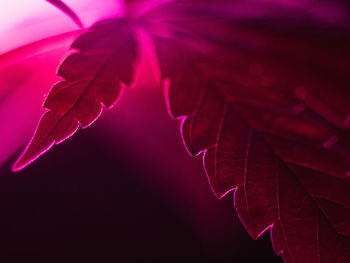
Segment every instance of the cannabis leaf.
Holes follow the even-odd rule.
[[[194,18],[186,20],[186,15],[196,13],[190,6],[182,10],[184,15],[179,16],[167,5],[145,15],[150,19],[163,24],[162,31],[151,28],[163,78],[169,78],[167,96],[171,113],[174,117],[182,119],[181,130],[186,147],[193,156],[204,150],[204,164],[211,185],[218,198],[235,189],[235,207],[248,232],[256,239],[270,227],[275,251],[283,256],[285,262],[350,262],[350,181],[348,176],[350,168],[349,157],[349,134],[346,124],[346,115],[350,110],[347,104],[332,104],[332,98],[344,96],[349,100],[350,94],[343,89],[350,82],[345,80],[349,70],[344,73],[342,54],[350,54],[342,41],[349,43],[348,32],[340,32],[326,43],[336,51],[327,52],[321,40],[329,37],[327,30],[319,32],[312,26],[306,29],[311,38],[305,36],[304,28],[299,32],[288,26],[283,28],[283,32],[266,18],[256,21],[244,21],[228,27],[229,33],[222,39],[213,40],[214,48],[207,47],[206,52],[197,44],[200,38],[205,42],[225,27],[211,23],[212,31],[204,26],[209,19],[202,10],[197,16],[196,27],[186,21],[194,22]],[[322,104],[317,96],[331,93],[326,101],[329,105]],[[337,87],[330,91],[328,83],[338,83]],[[320,75],[321,70],[327,71],[328,75]],[[164,34],[164,25],[167,25],[168,31]],[[160,12],[164,17],[156,18]],[[325,59],[331,64],[324,64]],[[320,64],[315,66],[317,59]],[[304,51],[301,55],[296,52]]]
[[[83,34],[73,43],[72,47],[78,51],[67,58],[59,68],[58,73],[64,80],[56,84],[52,89],[46,100],[44,107],[49,110],[43,115],[34,136],[25,151],[15,164],[13,169],[18,170],[29,164],[50,148],[53,144],[61,142],[75,133],[80,124],[83,128],[88,126],[98,118],[104,106],[108,108],[112,107],[116,101],[123,88],[123,83],[129,86],[133,78],[134,64],[137,58],[137,46],[135,33],[128,23],[122,19],[101,21],[93,26],[88,32]]]
[[[148,34],[153,41],[166,91],[167,101],[171,115],[182,120],[181,131],[184,142],[190,154],[195,155],[203,154],[205,169],[214,193],[220,198],[233,190],[236,209],[247,230],[253,238],[257,238],[269,228],[274,249],[287,262],[350,262],[350,152],[349,111],[350,37],[348,28],[326,22],[318,17],[307,17],[303,11],[271,3],[264,6],[267,11],[252,18],[252,14],[240,12],[242,8],[238,1],[185,1],[179,0],[161,4],[134,18],[109,20],[98,23],[72,45],[80,52],[68,57],[57,73],[65,79],[53,88],[44,106],[49,110],[43,117],[29,146],[16,164],[14,169],[20,169],[49,148],[74,133],[79,123],[84,127],[90,125],[99,115],[103,104],[109,108],[115,101],[120,91],[122,82],[130,84],[133,73],[133,65],[137,57],[137,46],[134,26]],[[276,20],[276,13],[284,15]]]

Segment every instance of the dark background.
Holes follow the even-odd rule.
[[[281,258],[273,254],[269,231],[256,241],[249,236],[237,216],[234,208],[232,194],[228,194],[224,199],[218,201],[212,193],[202,167],[202,159],[190,157],[183,146],[178,129],[178,122],[171,119],[166,111],[161,92],[135,88],[125,94],[116,108],[103,114],[100,120],[87,129],[81,130],[66,142],[55,147],[31,165],[19,173],[11,173],[10,169],[15,160],[15,156],[0,168],[0,262],[192,262],[282,262]]]
[[[48,158],[44,158],[19,174],[9,174],[10,162],[2,168],[1,172],[7,174],[0,178],[0,205],[1,209],[0,226],[0,261],[5,262],[61,262],[81,262],[94,259],[98,262],[110,262],[118,260],[126,262],[186,261],[191,260],[206,262],[256,262],[257,260],[265,262],[282,262],[279,258],[273,255],[268,233],[257,241],[251,239],[241,225],[234,227],[239,221],[233,208],[231,194],[216,204],[231,215],[232,226],[218,234],[220,240],[209,240],[209,246],[194,230],[186,215],[146,185],[138,180],[136,174],[146,175],[153,172],[139,169],[137,164],[130,162],[126,163],[118,156],[111,154],[87,134],[80,134],[71,139],[70,143],[65,144],[53,151]],[[206,222],[208,228],[219,228],[220,220]]]

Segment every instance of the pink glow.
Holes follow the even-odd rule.
[[[43,110],[41,107],[45,93],[46,93],[53,82],[57,81],[57,77],[55,75],[55,71],[57,64],[61,59],[62,53],[64,53],[66,49],[62,48],[47,53],[43,55],[20,62],[12,66],[14,72],[23,67],[33,67],[31,71],[31,75],[24,77],[22,84],[12,87],[8,96],[4,97],[0,107],[0,120],[8,125],[3,126],[0,132],[0,138],[2,147],[0,153],[0,163],[2,163],[16,151],[29,139],[35,125]],[[9,79],[5,82],[9,85],[13,79]],[[6,75],[1,74],[2,79],[6,78]]]
[[[203,196],[200,189],[209,189],[204,176],[200,160],[194,161],[191,157],[187,156],[178,133],[177,123],[170,119],[163,107],[163,101],[159,79],[159,70],[152,53],[152,45],[145,44],[141,46],[146,50],[141,58],[141,71],[137,73],[135,91],[128,89],[118,106],[109,112],[105,112],[105,116],[96,124],[97,136],[102,141],[113,147],[113,151],[119,151],[119,146],[111,135],[122,134],[126,142],[130,144],[130,149],[135,159],[143,155],[143,159],[151,169],[162,171],[149,178],[141,178],[172,201],[192,219],[194,226],[202,237],[216,242],[221,238],[220,233],[227,232],[228,226],[232,229],[230,214],[226,214],[220,211],[220,205],[210,194]],[[25,52],[17,56],[15,52],[10,56],[0,58],[0,108],[0,121],[5,124],[0,131],[0,165],[24,146],[30,139],[43,112],[42,105],[49,90],[58,79],[55,73],[58,65],[68,53],[68,48],[72,41],[72,36],[53,45],[48,50],[45,44],[45,50],[39,48],[29,54]],[[0,32],[8,32],[6,41],[0,43],[0,53],[40,39],[52,36],[77,28],[66,16],[42,0],[40,5],[34,5],[39,9],[33,9],[33,13],[24,11],[12,25],[8,22],[7,27],[2,27]],[[42,13],[46,18],[30,25],[16,26],[27,15],[31,19],[35,17],[35,12]],[[65,1],[81,16],[85,25],[90,25],[88,20],[74,5],[74,1]],[[207,228],[208,222],[220,219],[220,230]],[[46,19],[50,20],[61,21],[57,29],[56,22],[50,22],[51,28],[43,23]],[[46,11],[52,8],[52,12],[44,13],[40,6],[47,5]],[[154,153],[160,153],[166,151],[170,154],[158,154],[158,158],[152,158]],[[113,1],[93,1],[96,5]],[[112,8],[105,8],[105,11],[111,12]],[[198,177],[204,179],[197,184]],[[19,75],[19,71],[28,74]],[[19,77],[22,81],[17,85]],[[173,170],[172,165],[178,168]],[[92,6],[91,1],[86,1]],[[173,173],[170,177],[169,170]],[[90,21],[94,22],[95,18]]]
[[[126,158],[131,158],[137,166],[155,171],[147,176],[140,174],[138,179],[151,187],[156,193],[160,193],[165,199],[169,200],[188,216],[193,223],[193,227],[203,239],[217,243],[224,242],[219,234],[227,227],[234,230],[240,226],[221,219],[230,216],[222,214],[218,209],[220,204],[210,192],[210,187],[205,176],[201,159],[192,157],[186,153],[179,130],[179,120],[174,120],[169,117],[164,100],[162,87],[154,84],[157,79],[151,75],[145,76],[146,72],[141,71],[139,77],[145,77],[148,81],[142,83],[138,82],[133,88],[126,89],[117,106],[109,111],[104,112],[103,116],[88,130],[93,132],[98,140],[116,154],[120,151],[119,141],[123,141],[127,145],[130,152]],[[220,229],[207,229],[207,222],[216,221],[221,220]],[[141,64],[143,69],[149,69],[149,64],[144,60]],[[210,193],[205,196],[201,194],[203,192]],[[241,244],[236,244],[238,248]],[[153,85],[149,85],[152,81]]]
[[[42,0],[35,0],[29,1],[15,0],[13,1],[1,1],[0,6],[0,10],[2,10],[2,15],[0,19],[0,34],[7,37],[1,41],[0,50],[0,54],[11,49],[34,41],[78,28],[65,14],[47,2]],[[80,17],[84,25],[88,27],[99,19],[122,15],[123,11],[122,2],[113,0],[96,1],[92,0],[72,0],[67,3]]]
[[[74,31],[78,28],[68,16],[47,2],[40,0],[25,1],[19,0],[12,1],[0,1],[0,8],[2,14],[0,21],[0,34],[7,37],[2,39],[0,46],[0,121],[5,124],[0,131],[0,165],[22,147],[30,138],[43,111],[42,106],[45,96],[54,83],[60,79],[56,76],[56,68],[68,53],[68,49],[76,35]],[[73,10],[77,12],[86,27],[101,19],[123,15],[122,1],[108,0],[101,1],[85,0],[72,0],[67,2]],[[73,31],[71,34],[65,32]]]
[[[1,44],[0,49],[0,53],[8,50],[42,38],[56,35],[67,31],[76,29],[77,27],[64,13],[60,12],[53,6],[42,0],[36,0],[24,3],[20,0],[15,1],[21,1],[22,4],[7,3],[5,2],[0,4],[0,9],[5,10],[7,15],[3,16],[0,21],[0,32],[8,36]],[[244,3],[237,1],[227,8],[234,14],[238,14],[237,19],[241,17],[256,17],[273,14],[276,10],[274,5],[304,10],[306,12],[310,12],[315,16],[334,23],[341,23],[343,17],[347,17],[343,12],[342,6],[338,4],[330,4],[326,2],[317,6],[317,11],[312,1],[280,0],[251,0]],[[106,0],[101,2],[90,0],[86,1],[78,0],[73,0],[66,3],[79,15],[84,25],[88,26],[101,18],[116,16],[121,16],[125,11],[121,3],[113,0]],[[150,4],[144,5],[143,1],[137,1],[138,5],[131,7],[129,11],[142,13],[154,5],[164,1],[150,1]],[[18,56],[9,56],[0,58],[0,63],[5,59],[5,63],[16,63],[16,60],[24,58],[22,53]],[[41,94],[46,94],[54,82],[50,82],[43,90]],[[1,90],[0,95],[8,93],[8,85],[4,85],[5,88]],[[61,58],[55,61],[57,66],[66,53],[63,49],[61,54]],[[59,44],[66,48],[71,43],[67,40]],[[155,69],[155,62],[152,66],[154,72],[159,75],[159,70]],[[136,81],[148,81],[138,76]],[[153,45],[141,45],[148,49]],[[43,85],[41,80],[34,85]],[[44,52],[40,48],[34,52]],[[150,53],[149,50],[144,50],[146,54]],[[167,88],[165,88],[165,93],[167,97]],[[7,115],[6,118],[11,118],[11,115]],[[5,66],[0,64],[0,69]],[[154,57],[149,60],[155,61]],[[140,6],[147,9],[140,9]],[[143,74],[147,77],[150,74]],[[38,68],[40,73],[40,64]],[[145,39],[144,35],[141,39]]]

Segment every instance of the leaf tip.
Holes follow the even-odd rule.
[[[12,167],[12,172],[18,172],[22,170],[30,164],[36,159],[38,158],[38,157],[30,159],[25,156],[26,151],[24,151],[22,155],[18,158]]]
[[[204,150],[202,159],[203,165],[207,178],[208,182],[213,193],[217,198],[217,199],[221,200],[223,198],[228,194],[233,191],[237,189],[237,187],[233,187],[231,186],[227,187],[226,185],[219,181],[216,175],[215,154],[215,150],[214,146]]]
[[[32,152],[31,154],[30,148],[32,145],[32,139],[23,152],[18,158],[13,165],[11,170],[14,172],[18,172],[22,170],[28,166],[41,156],[44,154],[53,146],[54,142],[53,142],[46,148],[39,152],[33,154]]]
[[[196,149],[193,144],[190,135],[189,137],[190,131],[189,133],[190,125],[190,119],[187,115],[187,117],[183,117],[181,120],[180,129],[180,133],[183,143],[188,154],[194,157],[198,156],[204,150],[200,149]]]

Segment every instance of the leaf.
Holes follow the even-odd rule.
[[[186,147],[193,156],[203,152],[205,168],[214,193],[220,198],[233,190],[236,209],[248,232],[253,238],[257,238],[270,228],[274,251],[282,256],[285,262],[350,262],[350,181],[349,128],[346,121],[350,111],[349,100],[349,52],[350,36],[348,31],[339,29],[332,31],[321,23],[315,25],[311,23],[298,27],[293,21],[281,20],[278,25],[274,25],[274,19],[267,17],[260,19],[239,21],[225,20],[223,25],[211,20],[207,6],[197,6],[197,11],[187,4],[169,3],[144,15],[150,20],[146,27],[152,36],[158,56],[163,78],[168,79],[165,89],[169,109],[174,118],[181,118],[181,132]],[[220,34],[227,29],[226,35]]]
[[[170,113],[175,118],[182,119],[181,130],[184,143],[190,154],[195,155],[203,154],[205,169],[213,191],[220,198],[233,190],[236,210],[250,235],[256,239],[270,228],[273,247],[277,254],[281,254],[285,262],[350,262],[350,133],[349,75],[350,71],[349,28],[339,20],[329,21],[328,17],[313,11],[303,10],[304,5],[293,7],[279,3],[252,1],[247,2],[223,0],[219,1],[180,0],[163,3],[145,12],[132,20],[152,37],[165,85],[165,92]],[[31,143],[13,169],[19,169],[31,162],[55,143],[60,142],[75,132],[79,123],[85,128],[98,117],[101,110],[101,102],[108,107],[114,103],[120,91],[122,82],[130,84],[133,73],[133,64],[137,56],[134,30],[127,19],[102,21],[72,44],[80,52],[71,56],[60,66],[59,75],[65,79],[53,88],[44,106],[50,110],[43,116]],[[334,1],[334,7],[341,7],[340,1]]]
[[[60,0],[45,0],[50,3],[59,9],[67,15],[81,28],[83,28],[84,27],[78,15],[68,6],[62,1]]]
[[[53,87],[48,96],[44,105],[47,111],[42,117],[35,133],[31,141],[21,156],[14,165],[13,170],[16,171],[22,169],[41,155],[54,145],[60,143],[72,135],[78,129],[79,125],[84,128],[92,124],[101,114],[103,107],[110,108],[115,104],[123,88],[123,84],[130,85],[134,72],[134,64],[137,57],[137,49],[136,36],[132,27],[126,20],[120,19],[102,21],[93,26],[88,32],[83,34],[73,43],[72,48],[78,51],[70,56],[63,62],[58,71],[58,75],[64,79]]]

